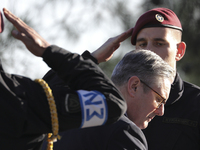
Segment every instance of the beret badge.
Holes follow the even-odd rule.
[[[158,14],[156,14],[155,17],[157,21],[162,22],[164,21],[164,17],[162,15]]]

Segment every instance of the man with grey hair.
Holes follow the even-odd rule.
[[[164,104],[165,104],[169,94],[171,84],[173,80],[174,74],[174,70],[156,54],[152,52],[144,50],[136,50],[138,51],[133,50],[125,55],[121,61],[117,64],[113,72],[111,79],[120,91],[124,97],[127,103],[128,108],[127,109],[127,114],[128,118],[136,124],[139,128],[143,129],[147,127],[149,122],[157,115],[161,117],[164,113]]]
[[[66,132],[60,133],[62,139],[58,141],[54,144],[54,150],[60,150],[64,149],[77,150],[87,149],[92,150],[92,149],[99,150],[120,150],[125,149],[129,150],[131,149],[144,150],[148,149],[147,143],[145,137],[140,129],[146,128],[148,124],[156,115],[161,116],[164,114],[164,105],[168,97],[170,89],[175,73],[173,69],[156,54],[150,51],[142,50],[137,51],[133,50],[125,55],[122,59],[116,66],[113,72],[111,79],[115,84],[122,94],[127,103],[128,108],[126,114],[120,120],[113,124],[99,127],[95,127],[83,129],[74,129]],[[101,53],[101,47],[95,53]],[[45,144],[44,144],[42,149],[45,149]],[[112,38],[109,42],[113,42]]]

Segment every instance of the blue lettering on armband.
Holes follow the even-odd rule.
[[[78,93],[81,106],[82,117],[82,121],[81,128],[83,128],[95,126],[104,125],[107,120],[108,113],[106,100],[104,95],[101,93],[97,91],[92,91],[78,90],[77,93]]]

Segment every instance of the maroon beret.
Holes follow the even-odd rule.
[[[156,8],[151,10],[150,10],[145,13],[141,16],[140,17],[137,21],[135,27],[134,27],[131,39],[131,42],[134,46],[136,43],[136,39],[137,35],[141,29],[151,27],[167,27],[177,29],[181,31],[182,31],[182,26],[180,21],[177,16],[172,10],[165,8]]]
[[[3,17],[1,11],[0,12],[0,33],[3,32],[4,26]]]

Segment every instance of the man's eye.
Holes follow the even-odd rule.
[[[139,44],[139,47],[145,47],[146,45],[146,43],[143,43]]]
[[[156,43],[157,46],[161,46],[165,44],[162,43]]]
[[[162,100],[161,98],[157,98],[156,101],[160,103]]]

